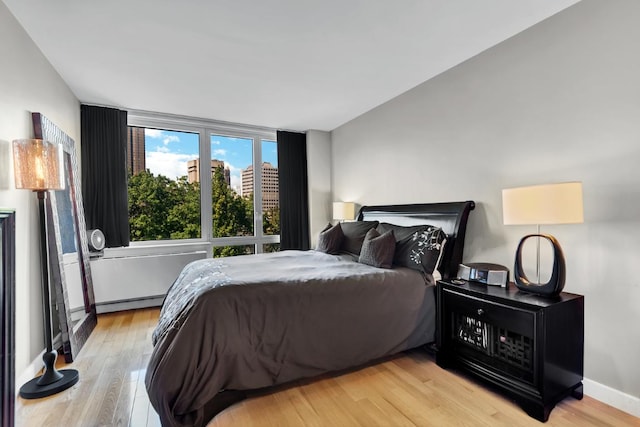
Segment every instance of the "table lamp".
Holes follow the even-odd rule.
[[[351,202],[333,202],[333,219],[338,221],[351,220],[355,220],[355,203]]]
[[[29,381],[20,388],[20,396],[26,399],[33,399],[49,396],[64,390],[74,385],[79,379],[78,371],[73,369],[57,370],[55,364],[57,357],[57,351],[53,349],[52,336],[49,267],[47,223],[45,201],[49,190],[61,190],[65,188],[63,148],[60,144],[56,144],[40,139],[22,139],[13,141],[13,150],[15,183],[16,189],[29,189],[37,193],[39,204],[39,213],[41,240],[42,294],[44,330],[46,350],[43,356],[44,368],[44,374]]]
[[[546,296],[556,296],[561,292],[565,285],[566,268],[564,254],[558,241],[550,234],[540,234],[540,225],[547,224],[560,224],[583,223],[583,215],[582,182],[577,182],[561,183],[502,189],[503,219],[505,225],[537,225],[537,232],[523,237],[518,244],[514,267],[514,280],[517,287],[521,290]],[[537,282],[533,282],[526,276],[522,264],[522,250],[524,242],[530,238],[537,238],[537,255],[536,264]],[[545,283],[540,283],[540,239],[546,239],[551,244],[553,251],[553,265],[549,281]]]

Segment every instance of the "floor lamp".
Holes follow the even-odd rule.
[[[61,145],[38,139],[22,139],[13,141],[13,148],[15,183],[17,189],[29,189],[36,192],[38,198],[41,242],[42,289],[42,300],[44,312],[44,330],[46,350],[43,356],[44,368],[44,374],[29,381],[20,388],[20,396],[26,399],[32,399],[50,396],[66,389],[77,383],[79,378],[78,371],[73,369],[56,370],[57,351],[53,349],[52,336],[49,267],[49,259],[45,202],[49,190],[60,190],[65,188],[64,172],[63,149]]]

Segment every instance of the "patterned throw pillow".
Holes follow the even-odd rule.
[[[438,266],[443,253],[446,240],[446,235],[439,227],[428,227],[427,229],[413,234],[412,239],[412,244],[410,247],[410,259],[416,267],[418,264],[425,273],[432,274]]]
[[[377,228],[379,232],[385,232],[393,229],[396,240],[396,246],[394,258],[394,264],[407,267],[421,271],[427,274],[433,274],[434,270],[437,268],[441,258],[446,240],[446,235],[441,228],[428,225],[408,227],[404,227],[385,223],[381,223]]]
[[[317,246],[316,250],[330,254],[338,254],[345,236],[343,232],[339,223],[334,226],[330,224],[327,225],[324,230],[320,232]]]
[[[361,263],[382,268],[391,268],[394,256],[396,243],[393,231],[390,230],[382,234],[380,234],[374,227],[367,232],[364,239],[358,261]]]
[[[355,221],[353,222],[346,222],[340,223],[344,236],[341,247],[341,252],[349,253],[356,256],[359,256],[365,236],[369,230],[379,225],[378,221]]]

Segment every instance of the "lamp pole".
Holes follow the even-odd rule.
[[[536,270],[537,284],[540,284],[540,224],[537,224],[537,234],[538,236],[536,240]]]
[[[49,264],[48,247],[47,218],[45,206],[45,202],[47,195],[47,190],[34,190],[37,194],[39,207],[40,219],[41,244],[42,282],[42,297],[44,312],[44,331],[46,348],[43,357],[43,361],[45,365],[45,372],[37,381],[38,385],[43,386],[53,383],[63,378],[63,375],[55,369],[55,363],[57,356],[57,351],[53,350],[52,337],[51,314],[51,305],[49,281]]]

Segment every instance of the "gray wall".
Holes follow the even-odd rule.
[[[585,378],[627,394],[636,405],[640,396],[640,331],[640,275],[636,269],[640,258],[640,106],[640,4],[637,0],[584,0],[574,6],[332,131],[332,175],[334,200],[352,200],[362,204],[377,204],[475,200],[479,207],[471,214],[464,260],[493,262],[512,266],[516,245],[523,235],[535,231],[535,227],[502,225],[501,189],[523,185],[570,181],[583,181],[585,224],[542,227],[542,231],[555,235],[563,246],[568,266],[566,291],[585,295]]]
[[[308,180],[310,228],[311,247],[314,248],[317,243],[317,235],[327,224],[332,215],[331,184],[331,176],[330,172],[331,162],[331,136],[329,132],[314,130],[310,130],[306,132],[307,150],[307,172]]]
[[[0,2],[0,57],[3,63],[0,73],[0,207],[16,209],[16,374],[20,376],[35,357],[44,349],[40,272],[38,207],[35,195],[29,190],[15,190],[11,143],[13,139],[34,137],[30,112],[41,112],[76,141],[79,149],[80,129],[80,113],[79,102],[2,2]]]

